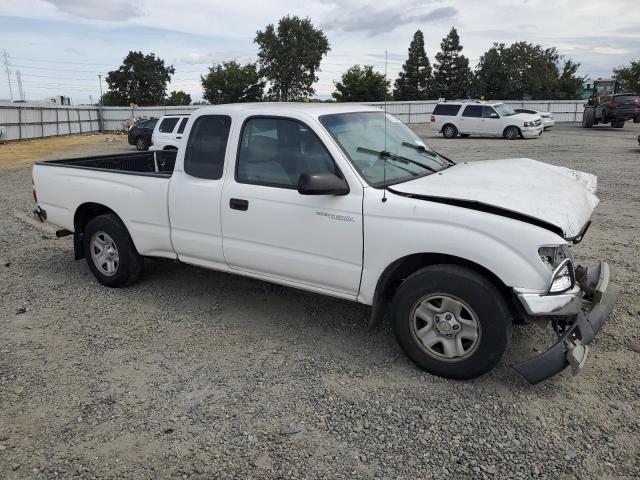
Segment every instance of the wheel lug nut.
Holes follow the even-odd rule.
[[[448,313],[448,315],[447,313],[445,317],[446,319],[447,320],[451,320],[452,316],[452,315]]]
[[[458,330],[460,327],[459,325],[455,325],[452,327],[454,330]]]

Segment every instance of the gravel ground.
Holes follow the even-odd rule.
[[[586,240],[575,249],[578,260],[608,259],[622,294],[611,320],[596,339],[586,370],[576,378],[566,372],[533,388],[508,367],[516,358],[535,355],[551,337],[535,326],[516,326],[511,352],[493,372],[472,382],[449,381],[420,372],[401,352],[387,323],[371,333],[364,331],[368,310],[360,305],[235,276],[159,260],[148,260],[142,280],[130,288],[114,290],[98,285],[83,262],[73,262],[71,239],[59,239],[31,218],[30,167],[22,165],[0,169],[0,479],[27,478],[381,478],[466,479],[491,478],[588,479],[638,478],[640,467],[640,342],[638,286],[640,239],[640,150],[636,140],[640,126],[627,123],[624,129],[596,128],[587,131],[575,125],[560,125],[535,140],[467,139],[445,140],[423,127],[415,127],[435,149],[456,160],[529,157],[598,174],[601,201]],[[120,137],[115,141],[76,145],[41,156],[62,157],[132,150]]]

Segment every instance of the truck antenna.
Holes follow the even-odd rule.
[[[387,58],[389,52],[385,51],[385,67],[384,74],[385,84],[384,107],[384,149],[382,155],[384,160],[383,171],[383,196],[382,201],[383,203],[387,201],[386,192],[387,188],[386,181],[386,174],[387,158],[388,154],[387,149],[387,97],[388,93],[387,82]]]

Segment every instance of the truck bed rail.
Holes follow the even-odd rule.
[[[43,165],[106,171],[129,174],[170,177],[172,175],[175,164],[177,153],[176,151],[150,151],[146,152],[139,152],[116,155],[108,155],[59,160],[51,160],[36,162],[38,164]]]

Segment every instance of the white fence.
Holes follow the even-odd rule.
[[[134,107],[114,107],[66,106],[52,106],[9,103],[0,105],[0,140],[14,140],[91,132],[102,129],[108,131],[121,130],[125,122],[133,116],[151,118],[169,114],[191,113],[200,106]],[[514,108],[527,108],[553,112],[557,122],[576,122],[581,120],[584,100],[574,101],[505,101],[504,103]],[[428,123],[436,101],[414,101],[412,102],[387,102],[387,111],[396,116],[406,123]],[[383,108],[384,102],[363,103],[363,104]]]

